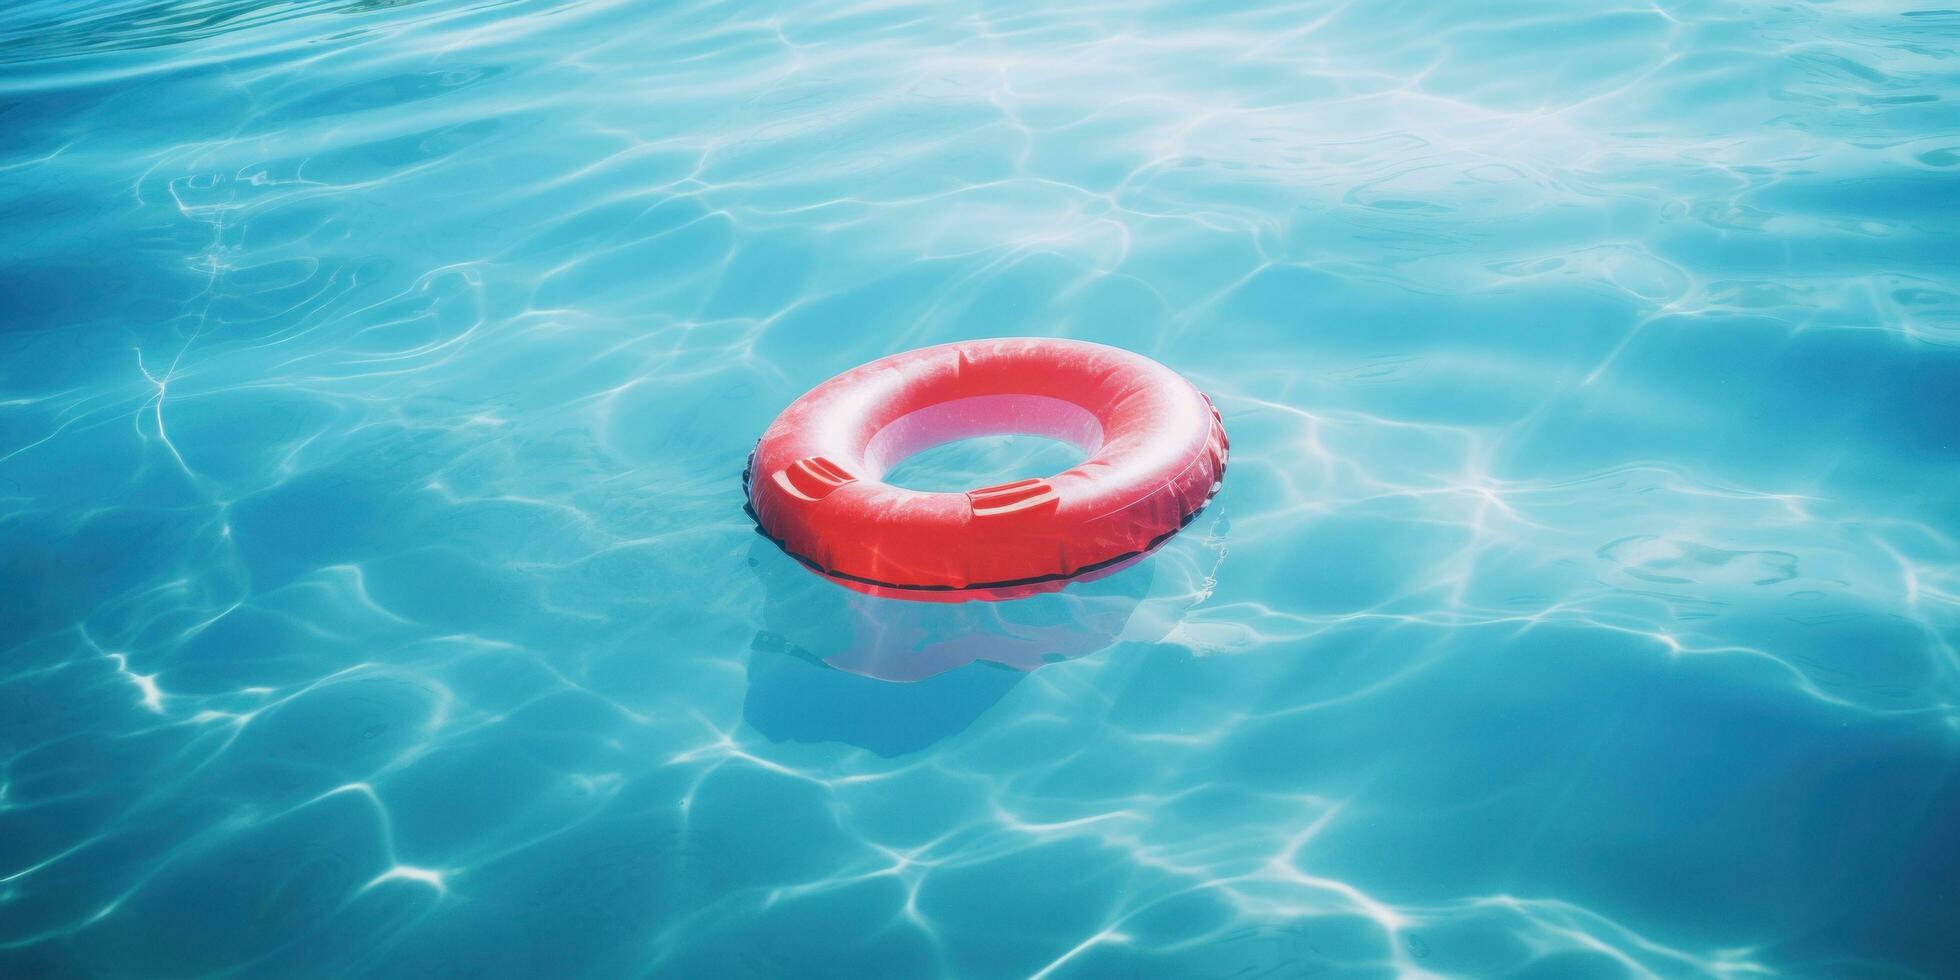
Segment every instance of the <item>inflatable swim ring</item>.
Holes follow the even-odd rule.
[[[883,597],[949,601],[1008,599],[1061,588],[1070,581],[1108,572],[1153,550],[1198,514],[1220,487],[1229,454],[1222,420],[1208,398],[1175,372],[1143,356],[1107,346],[1071,340],[1011,338],[961,342],[900,353],[844,372],[804,394],[780,414],[758,442],[744,476],[750,512],[762,533],[807,566],[848,587]],[[1059,474],[956,493],[919,492],[883,483],[881,477],[903,458],[940,443],[991,434],[1029,434],[1070,442],[1086,454],[1085,461]]]

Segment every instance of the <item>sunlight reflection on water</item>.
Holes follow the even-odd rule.
[[[1954,972],[1960,575],[1954,471],[1960,414],[1959,14],[1878,4],[1277,4],[1234,12],[1077,2],[1038,10],[882,3],[754,7],[588,2],[119,0],[88,11],[32,0],[0,11],[0,668],[0,975],[661,976],[1942,976]],[[830,588],[755,535],[741,510],[740,469],[757,435],[796,394],[851,365],[927,343],[1018,333],[1075,337],[1134,348],[1190,376],[1226,414],[1234,466],[1215,505],[1160,552],[1116,575],[1022,604],[897,608]]]

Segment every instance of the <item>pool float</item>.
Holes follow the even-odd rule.
[[[1220,487],[1229,453],[1221,418],[1206,396],[1172,370],[1140,355],[1100,344],[1058,339],[1008,338],[960,342],[900,353],[844,372],[802,395],[778,416],[760,439],[744,475],[749,509],[761,533],[811,569],[848,587],[880,597],[948,601],[1011,599],[1062,588],[1069,582],[1113,571],[1158,547],[1196,516]],[[992,434],[1029,434],[1070,442],[1087,455],[1083,462],[1061,473],[957,493],[922,492],[893,486],[880,478],[901,460],[939,443]]]

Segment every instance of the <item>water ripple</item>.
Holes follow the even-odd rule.
[[[1951,975],[1960,718],[1960,500],[1952,488],[1960,410],[1958,15],[1889,5],[1280,3],[1202,14],[1165,4],[654,6],[621,2],[119,0],[81,12],[30,0],[0,13],[0,650],[0,974],[139,976],[1895,976]],[[739,507],[741,460],[782,405],[834,372],[908,346],[1016,332],[1115,342],[1174,364],[1213,395],[1234,435],[1232,478],[1205,517],[1146,562],[1063,593],[1005,606],[913,606],[844,595],[757,538]]]

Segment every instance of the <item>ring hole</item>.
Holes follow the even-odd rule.
[[[900,416],[879,430],[864,449],[863,460],[869,477],[903,488],[924,492],[963,492],[1034,477],[1054,476],[1083,462],[1103,448],[1103,432],[1098,418],[1083,406],[1047,396],[1011,394],[967,397],[936,403]]]
[[[1014,434],[981,436],[956,440],[927,448],[898,462],[883,478],[885,482],[902,488],[925,492],[962,492],[1033,477],[1046,477],[1067,470],[1088,458],[1081,448],[1059,440],[1034,435]]]

